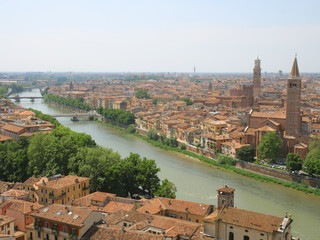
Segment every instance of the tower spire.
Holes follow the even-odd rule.
[[[297,58],[295,55],[295,57],[292,68],[290,76],[291,78],[296,77],[300,77],[298,66],[297,62]]]

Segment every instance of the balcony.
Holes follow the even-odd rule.
[[[86,186],[81,189],[86,190],[90,188],[90,186]]]
[[[40,231],[41,227],[41,225],[34,225],[34,229],[38,231]]]
[[[58,229],[52,229],[52,234],[56,236],[58,235],[59,231]]]
[[[77,238],[76,234],[74,233],[69,233],[69,239],[76,240]]]

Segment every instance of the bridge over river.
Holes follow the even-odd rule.
[[[22,99],[31,99],[32,100],[37,99],[41,99],[44,97],[40,96],[35,97],[33,96],[28,96],[30,97],[26,96],[21,96],[23,97],[17,96],[13,96],[15,97],[7,97],[7,99],[21,100]]]
[[[78,113],[74,112],[74,113],[58,114],[48,114],[52,117],[58,118],[59,117],[71,117],[73,121],[77,121],[79,117],[93,117],[98,116],[100,115],[95,112]]]

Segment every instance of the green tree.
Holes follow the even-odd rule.
[[[298,171],[302,169],[303,162],[299,155],[298,154],[290,153],[289,153],[286,158],[286,169],[292,171]]]
[[[260,159],[267,159],[267,160],[269,163],[274,162],[281,156],[282,148],[281,146],[282,142],[281,138],[278,136],[276,132],[270,131],[269,131],[262,137],[261,142],[258,147],[258,155]]]
[[[175,199],[176,197],[176,193],[177,189],[174,183],[170,182],[168,179],[164,179],[161,184],[157,191],[156,191],[155,195],[159,197],[163,197]]]
[[[45,173],[46,171],[46,166],[47,162],[49,162],[47,151],[49,146],[55,141],[55,137],[51,134],[39,134],[32,137],[27,151],[28,155],[29,162],[28,163],[28,175],[31,176],[33,175],[37,177]]]
[[[158,132],[154,129],[150,129],[147,134],[147,135],[149,139],[157,141],[159,138]]]
[[[186,150],[186,145],[184,143],[180,143],[180,149],[182,150]]]
[[[193,104],[193,101],[189,98],[183,98],[183,101],[187,103],[187,106],[189,106]]]
[[[310,158],[306,158],[304,165],[305,169],[305,171],[309,174],[315,174],[320,175],[320,158],[308,157]]]
[[[229,156],[223,154],[219,154],[218,159],[217,157],[217,162],[220,164],[228,165],[233,166],[235,165],[237,161],[233,158]]]
[[[68,165],[69,171],[77,175],[91,178],[91,189],[94,191],[110,191],[110,180],[108,177],[110,174],[110,170],[113,165],[117,164],[118,161],[120,161],[120,156],[117,152],[113,152],[112,149],[105,148],[101,147],[96,147],[92,148],[81,148],[77,153],[77,154],[70,158]]]
[[[152,100],[153,105],[157,105],[158,101],[158,99],[153,99],[153,102]]]
[[[127,132],[131,133],[135,133],[135,128],[133,124],[132,124],[128,126],[127,131]]]
[[[150,96],[148,92],[144,89],[138,89],[135,93],[136,98],[141,99],[150,99]]]
[[[316,137],[309,143],[309,149],[308,153],[304,162],[304,170],[309,174],[320,174],[320,139]]]
[[[245,161],[252,162],[254,161],[255,151],[254,147],[250,145],[251,146],[243,146],[239,149],[237,149],[236,156],[239,160]]]

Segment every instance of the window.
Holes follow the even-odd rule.
[[[67,232],[67,227],[65,226],[63,226],[63,232]]]
[[[43,193],[43,189],[41,189],[41,193]]]
[[[262,233],[259,235],[264,236],[264,234]]]
[[[75,186],[73,186],[73,191],[75,191]]]
[[[248,230],[245,230],[245,232],[248,232]]]
[[[196,223],[199,223],[199,221],[200,220],[196,219]]]
[[[48,202],[46,197],[45,202],[47,203]]]
[[[45,224],[46,228],[49,228],[49,223],[47,221]]]
[[[123,226],[126,227],[127,227],[127,223],[124,223]]]
[[[69,187],[67,191],[69,194]]]
[[[249,236],[244,236],[243,240],[250,240]]]
[[[189,221],[191,221],[191,218],[189,218]]]
[[[181,217],[180,215],[180,219],[183,219],[182,215]]]
[[[80,183],[78,187],[79,187],[80,190]]]
[[[49,240],[49,234],[46,234],[46,239]]]
[[[38,231],[38,238],[41,238],[41,233],[42,232]]]
[[[233,232],[229,232],[229,239],[227,240],[234,240],[234,233]]]
[[[45,194],[47,194],[47,188],[45,191]]]

